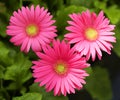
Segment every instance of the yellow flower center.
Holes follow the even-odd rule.
[[[88,40],[93,41],[97,39],[98,37],[98,33],[95,29],[91,28],[88,28],[85,32],[85,38]]]
[[[64,64],[57,64],[55,67],[55,71],[59,74],[65,74],[67,70],[66,65]]]
[[[36,25],[32,24],[30,26],[29,24],[26,28],[26,33],[30,36],[35,36],[38,32],[38,27]]]

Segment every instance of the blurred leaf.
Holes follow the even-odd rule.
[[[8,8],[9,13],[10,12],[14,12],[13,11],[18,9],[19,7],[20,9],[19,2],[20,4],[20,0],[9,0],[11,1],[6,0],[6,2],[5,2]]]
[[[0,2],[0,13],[5,13],[6,11],[6,7],[4,3]]]
[[[114,48],[113,49],[118,56],[120,57],[120,27],[119,29],[120,25],[119,22],[116,26],[115,31],[116,43],[114,43]]]
[[[114,48],[113,49],[118,56],[120,57],[120,39],[117,39],[116,43],[114,44]]]
[[[5,3],[1,2],[0,3],[0,36],[5,37],[6,37],[6,32],[7,20],[8,22],[6,10],[7,9],[5,5]]]
[[[39,4],[41,0],[29,0],[32,1],[33,4],[35,5]],[[26,2],[26,0],[23,1]]]
[[[1,64],[0,67],[0,78],[1,80],[4,76],[4,72],[2,72],[6,70],[5,69]]]
[[[7,68],[7,72],[6,70],[4,79],[7,80],[11,80],[15,81],[18,86],[22,84],[28,80],[32,77],[30,70],[31,65],[32,65],[30,61],[29,62],[28,58],[24,57],[22,53],[18,53],[15,59],[15,63],[12,65],[8,67]]]
[[[94,69],[93,67],[93,73],[88,77],[87,77],[86,81],[87,79],[87,84],[85,86],[87,90],[92,96],[95,100],[111,100],[112,99],[112,95],[111,86],[107,70],[103,68],[99,67],[95,67]]]
[[[20,91],[21,94],[25,94],[27,90],[26,87],[22,87]]]
[[[95,2],[94,0],[94,5],[96,8],[94,9],[98,8],[103,10],[106,9],[106,4],[108,3],[104,2],[103,2],[96,0]]]
[[[10,100],[10,97],[8,93],[5,88],[0,88],[0,100]]]
[[[32,84],[29,88],[31,93],[32,92],[37,92],[43,94],[41,93],[46,91],[37,85],[39,84],[37,83]]]
[[[9,85],[5,88],[8,90],[13,90],[11,91],[18,89],[19,88],[16,82],[13,82],[9,83]]]
[[[120,12],[119,14],[120,10],[117,6],[118,5],[114,5],[107,7],[107,2],[106,1],[102,2],[104,1],[100,2],[102,1],[96,1],[95,0],[94,5],[96,8],[93,9],[99,8],[101,10],[102,9],[108,17],[113,24],[115,24],[119,22],[120,18]]]
[[[113,24],[117,24],[119,22],[120,18],[120,12],[119,14],[120,10],[120,9],[118,9],[116,5],[114,5],[110,6],[109,8],[107,8],[104,10],[110,20]]]
[[[5,100],[7,99],[3,98],[0,94],[0,100]]]
[[[92,73],[92,69],[90,65],[87,69],[86,67],[85,69],[88,74],[90,74]]]
[[[14,97],[13,100],[42,100],[42,95],[38,93],[26,93],[25,95],[18,97]]]
[[[48,8],[47,7],[46,3],[43,2],[43,0],[27,0],[31,2],[31,5],[36,5],[34,6],[40,5],[42,7]],[[25,0],[24,1],[23,3],[27,1]]]
[[[55,1],[51,0],[43,0],[47,5],[49,11],[53,13],[57,13],[55,12],[60,9],[64,6],[63,3],[64,3],[63,0],[53,0]]]
[[[5,20],[6,19],[1,19],[0,17],[0,27],[1,25],[0,30],[0,36],[5,37],[7,36],[6,31],[6,23],[1,20]]]
[[[0,44],[0,55],[1,59],[0,57],[0,63],[6,65],[11,65],[13,63],[14,59],[10,56],[9,55],[9,54],[11,50],[5,46],[1,41]]]
[[[62,34],[66,33],[65,27],[67,26],[67,21],[70,19],[68,15],[72,13],[78,13],[79,11],[79,13],[87,9],[84,7],[70,6],[69,7],[62,9],[57,12],[56,23],[58,29],[58,33],[59,31],[60,35],[64,35]]]
[[[20,86],[21,84],[20,85],[16,82],[10,82],[12,83],[8,83],[10,84],[5,88],[10,91],[14,91],[19,90],[21,94],[25,94],[27,90],[27,87],[23,86]]]
[[[52,92],[46,92],[44,88],[45,87],[39,87],[38,83],[35,83],[31,85],[30,88],[30,92],[36,92],[42,94],[42,100],[68,100],[68,97],[60,96],[54,96]]]
[[[90,7],[93,2],[96,2],[93,0],[88,0],[90,1],[84,0],[70,0],[69,3],[70,1],[70,5],[74,5],[78,6],[82,5],[80,6]]]

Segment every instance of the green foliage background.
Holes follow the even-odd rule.
[[[112,75],[120,70],[119,61],[120,63],[120,4],[119,0],[22,0],[0,0],[0,100],[68,100],[74,98],[73,100],[111,100],[113,96],[113,94],[111,84],[111,79]],[[54,17],[56,21],[58,38],[63,39],[63,35],[67,32],[65,28],[67,25],[67,20],[70,20],[69,19],[68,15],[74,12],[76,13],[80,13],[85,10],[88,9],[97,13],[101,10],[105,11],[105,16],[109,18],[112,24],[115,24],[116,26],[115,30],[117,41],[114,45],[114,48],[111,55],[107,55],[107,54],[103,52],[103,56],[101,61],[97,60],[93,63],[94,62],[89,61],[91,64],[91,68],[86,69],[90,75],[87,79],[86,78],[87,83],[84,87],[84,89],[80,91],[76,91],[76,94],[72,94],[67,96],[68,97],[60,96],[53,96],[52,92],[48,93],[47,94],[42,86],[42,88],[38,87],[38,84],[34,83],[34,79],[32,77],[32,72],[31,68],[32,64],[31,61],[37,59],[36,55],[31,51],[27,54],[21,53],[19,47],[15,47],[12,43],[9,42],[10,37],[6,35],[6,28],[9,22],[9,19],[13,12],[21,7],[21,5],[26,6],[34,5],[38,5],[43,6],[49,10]],[[114,70],[113,74],[109,74],[109,70]],[[89,97],[89,99],[85,99],[85,95]],[[114,55],[115,59],[111,59]]]

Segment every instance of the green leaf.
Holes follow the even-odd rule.
[[[57,12],[56,23],[58,30],[58,34],[59,34],[63,35],[67,32],[65,28],[68,24],[67,23],[68,19],[69,21],[70,19],[68,15],[72,13],[78,13],[79,11],[79,13],[87,9],[84,7],[70,6],[68,7],[67,7],[63,9],[62,9]]]
[[[11,50],[5,46],[5,43],[4,45],[1,41],[0,44],[0,63],[6,66],[9,65],[11,65],[13,63],[14,59],[10,56],[9,55],[9,54]]]
[[[110,6],[109,8],[107,8],[104,10],[106,14],[110,20],[113,24],[117,24],[119,22],[120,18],[120,14],[119,11],[120,13],[120,9],[118,9],[116,5],[114,5]]]
[[[8,36],[6,35],[6,31],[7,21],[8,21],[6,11],[6,7],[4,3],[0,2],[0,27],[1,25],[0,30],[0,36],[4,37]]]
[[[32,77],[30,70],[31,64],[32,66],[31,61],[28,60],[28,58],[24,57],[22,53],[18,53],[15,58],[15,60],[14,64],[8,67],[7,68],[7,72],[6,70],[4,79],[7,80],[12,80],[17,83],[17,87],[18,86],[20,85],[20,86]]]
[[[6,7],[4,3],[0,2],[0,13],[2,13],[6,12]]]
[[[87,80],[87,84],[85,86],[87,90],[95,100],[111,100],[112,99],[112,95],[111,86],[108,73],[106,69],[99,67],[95,67],[93,68],[93,72],[88,78],[87,76],[86,82]]]
[[[113,49],[116,54],[120,57],[120,39],[117,39],[115,45],[114,43],[114,48]]]
[[[96,6],[95,11],[97,7],[98,8],[101,10],[102,9],[108,17],[113,24],[117,24],[119,22],[120,18],[120,12],[119,14],[120,10],[120,9],[118,9],[117,5],[114,5],[107,7],[107,0],[106,1],[102,2],[104,1],[100,2],[102,1],[95,1],[94,4],[95,8]]]
[[[14,97],[13,100],[42,100],[42,95],[38,93],[26,93],[25,95],[18,97]]]
[[[38,86],[38,83],[35,83],[33,84],[29,87],[31,93],[32,92],[37,92],[42,94],[42,93],[46,91],[42,88]]]
[[[10,97],[8,93],[5,88],[0,88],[0,100],[10,100]]]
[[[25,94],[27,90],[26,87],[22,87],[20,91],[21,94]]]
[[[90,1],[84,0],[70,0],[70,5],[82,6],[89,7],[90,7],[90,6],[93,2],[93,0],[88,0]]]
[[[113,49],[116,54],[120,57],[120,30],[119,26],[120,24],[117,24],[115,30],[116,43],[114,43],[114,48]]]
[[[54,97],[53,92],[46,92],[44,88],[45,87],[40,87],[39,88],[38,83],[35,83],[31,85],[30,88],[30,92],[36,92],[42,94],[42,100],[68,100],[68,97],[60,96],[55,96]]]
[[[18,84],[16,82],[12,82],[5,88],[8,90],[13,90],[11,91],[18,89]]]
[[[5,69],[1,64],[0,67],[0,78],[1,80],[4,76],[4,73]]]
[[[46,3],[49,10],[52,14],[56,13],[57,10],[62,8],[64,6],[63,3],[64,3],[63,0],[54,0],[54,3],[53,0],[44,0]]]
[[[23,86],[18,86],[18,83],[16,82],[11,82],[6,88],[6,89],[11,91],[15,91],[19,89],[19,90],[21,94],[25,94],[27,90],[27,87]]]
[[[0,36],[4,37],[8,36],[6,34],[6,23],[5,23],[0,20],[0,27],[1,25],[0,30]]]
[[[90,65],[87,69],[86,67],[85,69],[88,74],[90,74],[92,73],[92,69]]]
[[[94,6],[97,8],[104,10],[106,9],[106,5],[107,3],[106,2],[98,1],[94,1]]]

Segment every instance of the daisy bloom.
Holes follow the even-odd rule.
[[[13,37],[9,40],[16,45],[21,45],[21,51],[28,52],[29,52],[30,48],[34,51],[40,51],[44,45],[49,44],[53,38],[57,36],[55,33],[56,31],[56,26],[51,25],[55,23],[55,20],[52,20],[52,16],[53,17],[48,11],[49,10],[45,10],[44,7],[36,6],[36,8],[35,9],[33,5],[29,8],[27,7],[23,7],[16,12],[16,11],[13,12],[13,16],[11,16],[9,26],[7,28],[7,34]]]
[[[76,14],[74,13],[69,15],[72,20],[67,22],[71,25],[66,27],[66,29],[70,32],[64,36],[69,42],[71,44],[75,44],[74,46],[75,50],[81,54],[81,56],[86,56],[86,58],[88,61],[91,56],[93,61],[94,61],[97,55],[100,60],[102,56],[102,54],[101,49],[109,54],[110,54],[111,48],[113,48],[111,42],[116,42],[116,38],[112,35],[116,34],[113,32],[115,25],[111,25],[109,24],[110,22],[107,17],[106,19],[102,10],[98,15],[98,17],[93,11],[91,14],[89,10],[85,11],[80,14]]]
[[[66,96],[68,92],[68,94],[73,93],[75,93],[75,89],[76,89],[80,90],[86,82],[84,80],[87,75],[88,77],[88,75],[84,69],[85,68],[89,66],[90,65],[86,63],[86,59],[82,57],[82,58],[76,53],[74,53],[74,49],[72,48],[70,48],[70,44],[65,43],[64,41],[60,42],[59,40],[54,40],[53,42],[53,46],[47,46],[47,47],[43,49],[44,53],[42,52],[38,52],[36,53],[40,59],[41,60],[35,61],[33,61],[33,65],[34,64],[32,67],[33,71],[33,77],[35,78],[35,82],[39,82],[40,84],[38,85],[43,86],[45,85],[46,91],[48,92],[52,90],[54,90],[54,95],[58,95],[62,94],[65,96]]]

